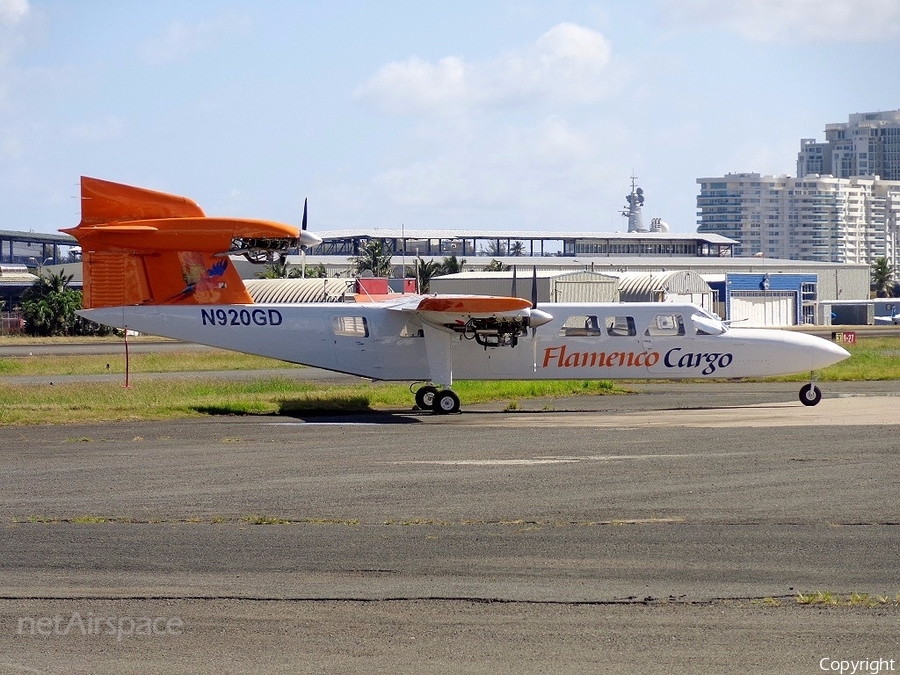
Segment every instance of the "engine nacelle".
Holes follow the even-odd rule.
[[[499,317],[471,318],[464,325],[461,331],[465,339],[473,339],[484,348],[505,346],[514,347],[518,344],[518,338],[527,334],[528,322],[528,317],[521,316],[513,317]]]

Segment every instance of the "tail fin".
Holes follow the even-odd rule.
[[[84,308],[144,304],[247,304],[253,301],[229,258],[229,253],[282,251],[299,244],[299,230],[295,227],[269,221],[207,217],[196,203],[183,197],[87,177],[81,177],[82,219],[77,227],[62,230],[78,239],[83,254]]]

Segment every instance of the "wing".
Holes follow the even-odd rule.
[[[389,309],[413,313],[426,325],[448,333],[458,334],[467,339],[473,339],[484,347],[515,346],[519,338],[527,333],[528,328],[534,328],[552,320],[552,316],[545,312],[535,309],[530,301],[516,297],[466,295],[439,295],[426,297],[415,296],[394,305]]]

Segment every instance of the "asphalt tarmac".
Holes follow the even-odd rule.
[[[797,383],[637,384],[633,395],[522,402],[518,411],[504,411],[502,404],[464,406],[464,414],[446,417],[407,411],[337,417],[216,417],[195,421],[3,428],[0,452],[0,673],[810,673],[833,672],[888,672],[900,670],[898,458],[897,382],[859,384],[825,383],[823,403],[808,409],[796,400]],[[797,602],[816,593],[839,604]]]

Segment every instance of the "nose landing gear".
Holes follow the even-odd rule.
[[[811,382],[801,387],[799,394],[799,399],[802,404],[806,406],[814,406],[818,404],[822,397],[821,390]]]

